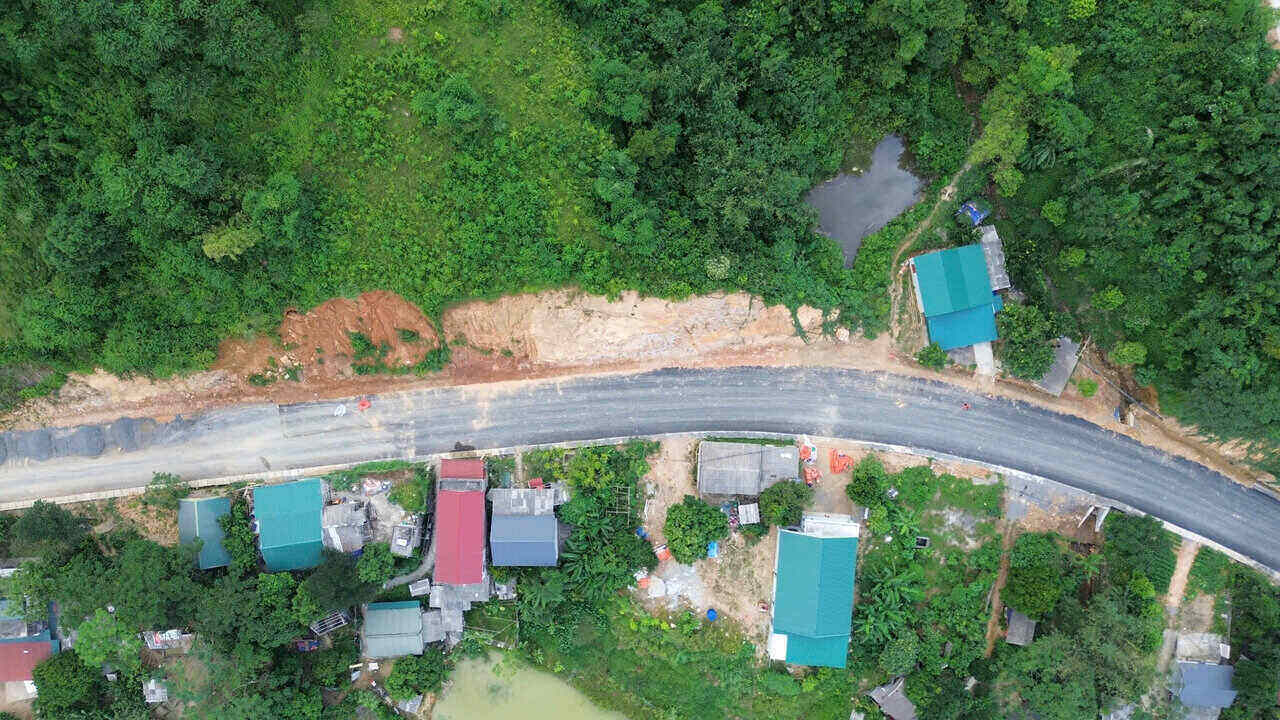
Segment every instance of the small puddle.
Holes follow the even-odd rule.
[[[434,710],[433,720],[625,720],[625,716],[596,707],[587,697],[559,678],[521,663],[500,666],[501,655],[491,652],[489,660],[468,659],[460,662],[451,674],[451,683]]]
[[[872,153],[871,167],[862,169],[860,174],[842,173],[812,189],[805,200],[819,212],[818,231],[834,239],[843,248],[846,266],[851,266],[863,239],[882,227],[918,201],[923,182],[899,165],[905,147],[900,137],[891,135],[881,140]]]

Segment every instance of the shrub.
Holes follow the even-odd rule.
[[[853,502],[864,506],[871,507],[883,503],[888,485],[887,474],[883,465],[874,455],[868,455],[853,468],[851,481],[846,487],[846,494]]]
[[[949,362],[949,358],[947,354],[935,341],[920,350],[915,356],[917,361],[924,366],[936,370],[942,370]]]
[[[441,689],[443,682],[451,668],[451,664],[443,651],[436,647],[428,647],[421,656],[407,656],[396,660],[391,674],[386,683],[387,690],[391,697],[398,700],[406,700],[421,694],[435,692]]]
[[[794,481],[782,481],[767,488],[760,494],[759,503],[762,522],[782,526],[797,525],[801,522],[802,512],[812,499],[814,490],[803,483]]]
[[[1108,565],[1117,576],[1118,582],[1127,582],[1134,573],[1147,576],[1158,595],[1167,592],[1176,562],[1173,546],[1174,536],[1166,530],[1157,519],[1147,516],[1130,516],[1112,512],[1108,517],[1105,526],[1106,541],[1104,545],[1104,552]]]
[[[191,491],[190,487],[176,474],[155,472],[151,482],[139,501],[142,505],[171,510],[176,510],[181,499],[190,495]]]
[[[728,518],[718,509],[691,495],[686,495],[681,503],[670,507],[664,527],[664,533],[673,556],[680,563],[691,563],[706,556],[707,544],[714,540],[722,539],[728,536]]]
[[[880,667],[891,675],[903,675],[915,668],[919,650],[919,639],[913,632],[908,631],[897,637],[887,644],[881,654],[878,661]]]
[[[1018,537],[1011,554],[1009,575],[1004,591],[1004,598],[1007,604],[1036,620],[1041,620],[1053,611],[1062,593],[1062,580],[1063,568],[1062,555],[1052,535],[1036,533],[1028,533]]]
[[[387,543],[371,543],[364,546],[362,554],[357,563],[357,576],[362,582],[376,585],[380,585],[392,577],[394,570],[394,558]]]
[[[1081,379],[1077,384],[1077,387],[1082,397],[1088,398],[1093,396],[1097,391],[1099,386],[1097,382],[1091,379]]]

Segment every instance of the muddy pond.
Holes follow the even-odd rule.
[[[626,720],[626,716],[594,706],[587,697],[553,674],[534,669],[523,663],[500,662],[501,656],[492,652],[488,660],[468,659],[460,662],[451,674],[451,683],[434,709],[433,720],[613,720]]]
[[[901,138],[891,135],[881,140],[872,151],[869,167],[847,167],[845,171],[812,189],[805,200],[819,212],[818,231],[832,238],[843,248],[846,266],[851,265],[864,238],[882,227],[914,204],[920,197],[922,181],[901,166],[905,146]],[[866,162],[864,158],[855,162]]]

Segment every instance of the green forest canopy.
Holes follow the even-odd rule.
[[[839,310],[842,323],[874,332],[886,327],[885,255],[870,241],[851,272],[834,243],[815,232],[804,192],[837,169],[851,139],[903,133],[921,174],[946,178],[968,158],[986,168],[1015,284],[1052,317],[1065,310],[1069,331],[1089,336],[1161,391],[1164,406],[1213,434],[1280,441],[1280,102],[1267,78],[1279,60],[1263,39],[1271,14],[1253,0],[1048,0],[798,3],[557,0],[428,2],[325,0],[202,0],[182,4],[68,0],[58,3],[9,3],[0,14],[0,360],[12,367],[82,368],[164,375],[207,366],[221,337],[271,326],[283,308],[379,288],[396,291],[432,314],[460,299],[570,284],[603,294],[630,288],[671,298],[726,288],[749,290],[771,301]]]

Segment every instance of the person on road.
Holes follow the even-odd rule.
[[[963,404],[962,402],[962,409],[965,410],[970,410],[971,408],[970,404],[968,402],[964,402]]]

